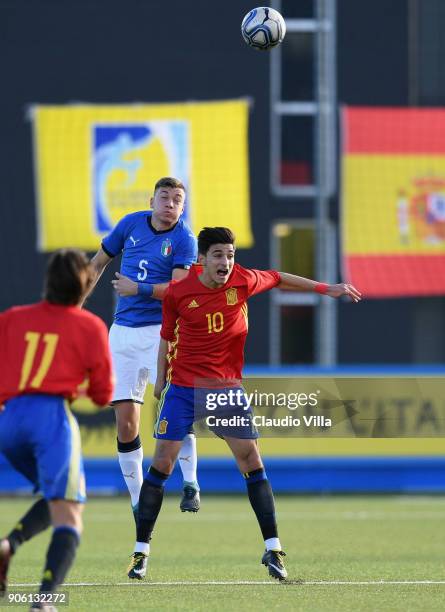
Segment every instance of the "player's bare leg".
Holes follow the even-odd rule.
[[[119,464],[131,498],[131,503],[136,522],[136,518],[139,496],[143,480],[142,462],[143,460],[143,450],[139,435],[140,417],[140,404],[128,400],[123,401],[118,401],[114,403],[117,429],[117,440]]]
[[[150,549],[149,541],[162,505],[164,490],[164,484],[173,470],[175,462],[181,447],[181,441],[157,440],[156,447],[152,463],[144,479],[140,493],[137,532],[137,539],[131,563],[128,569],[128,577],[132,579],[142,579],[146,576],[147,561]]]
[[[197,478],[197,460],[196,437],[192,430],[183,438],[178,458],[179,465],[183,475],[183,496],[180,505],[181,512],[191,512],[196,513],[200,508],[200,490]]]
[[[263,468],[263,464],[261,458],[258,446],[256,440],[234,438],[225,436],[225,440],[233,454],[237,462],[240,471],[244,474],[251,471]]]
[[[268,569],[271,576],[279,580],[286,580],[287,574],[283,561],[284,553],[279,539],[275,511],[275,504],[272,490],[262,463],[257,441],[253,439],[241,439],[226,437],[226,441],[231,450],[246,481],[248,496],[263,535],[266,550],[262,558],[262,562]]]

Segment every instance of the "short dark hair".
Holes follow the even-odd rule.
[[[160,188],[166,187],[171,188],[177,188],[182,189],[186,193],[186,189],[184,185],[180,180],[173,177],[162,177],[157,181],[155,185],[154,192],[155,192]]]
[[[47,267],[43,297],[50,303],[65,305],[78,305],[91,285],[93,276],[92,271],[92,267],[85,252],[78,249],[61,249],[53,253],[48,263]],[[87,274],[82,278],[84,272]]]
[[[206,255],[210,247],[215,244],[235,244],[235,235],[229,228],[223,227],[204,227],[200,232],[198,236],[198,250],[199,254]]]

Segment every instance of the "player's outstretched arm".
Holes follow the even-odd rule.
[[[91,260],[92,276],[92,281],[88,291],[85,295],[80,305],[83,306],[84,302],[94,289],[104,270],[109,263],[112,259],[105,252],[101,247]]]
[[[344,295],[348,297],[355,302],[359,302],[361,299],[361,294],[353,285],[345,283],[332,284],[322,283],[313,280],[283,272],[279,272],[281,279],[281,283],[276,287],[283,290],[309,292],[314,291],[334,298],[338,298]]]

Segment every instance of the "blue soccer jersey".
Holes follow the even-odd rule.
[[[106,254],[111,257],[118,256],[122,251],[121,273],[136,282],[153,284],[164,283],[171,280],[173,269],[178,268],[189,269],[196,260],[197,256],[197,240],[185,222],[180,219],[172,229],[163,231],[156,231],[151,224],[152,211],[143,211],[126,215],[102,242],[102,247]],[[162,305],[161,301],[140,295],[124,297],[119,297],[115,314],[115,322],[119,325],[130,327],[137,327],[160,324],[162,319]]]

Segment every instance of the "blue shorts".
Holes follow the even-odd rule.
[[[84,471],[81,453],[80,433],[76,419],[72,414],[67,402],[63,397],[41,394],[17,396],[6,402],[4,411],[0,413],[0,450],[15,469],[23,475],[41,492],[47,500],[60,499],[81,502],[86,501]]]
[[[181,441],[192,427],[194,422],[204,421],[210,431],[222,438],[229,437],[244,439],[258,439],[258,432],[252,421],[252,410],[246,407],[246,402],[241,396],[235,405],[218,405],[224,401],[218,402],[218,398],[243,392],[243,388],[207,389],[197,389],[190,387],[185,387],[167,383],[162,392],[158,408],[158,415],[154,430],[154,438],[159,439]]]

